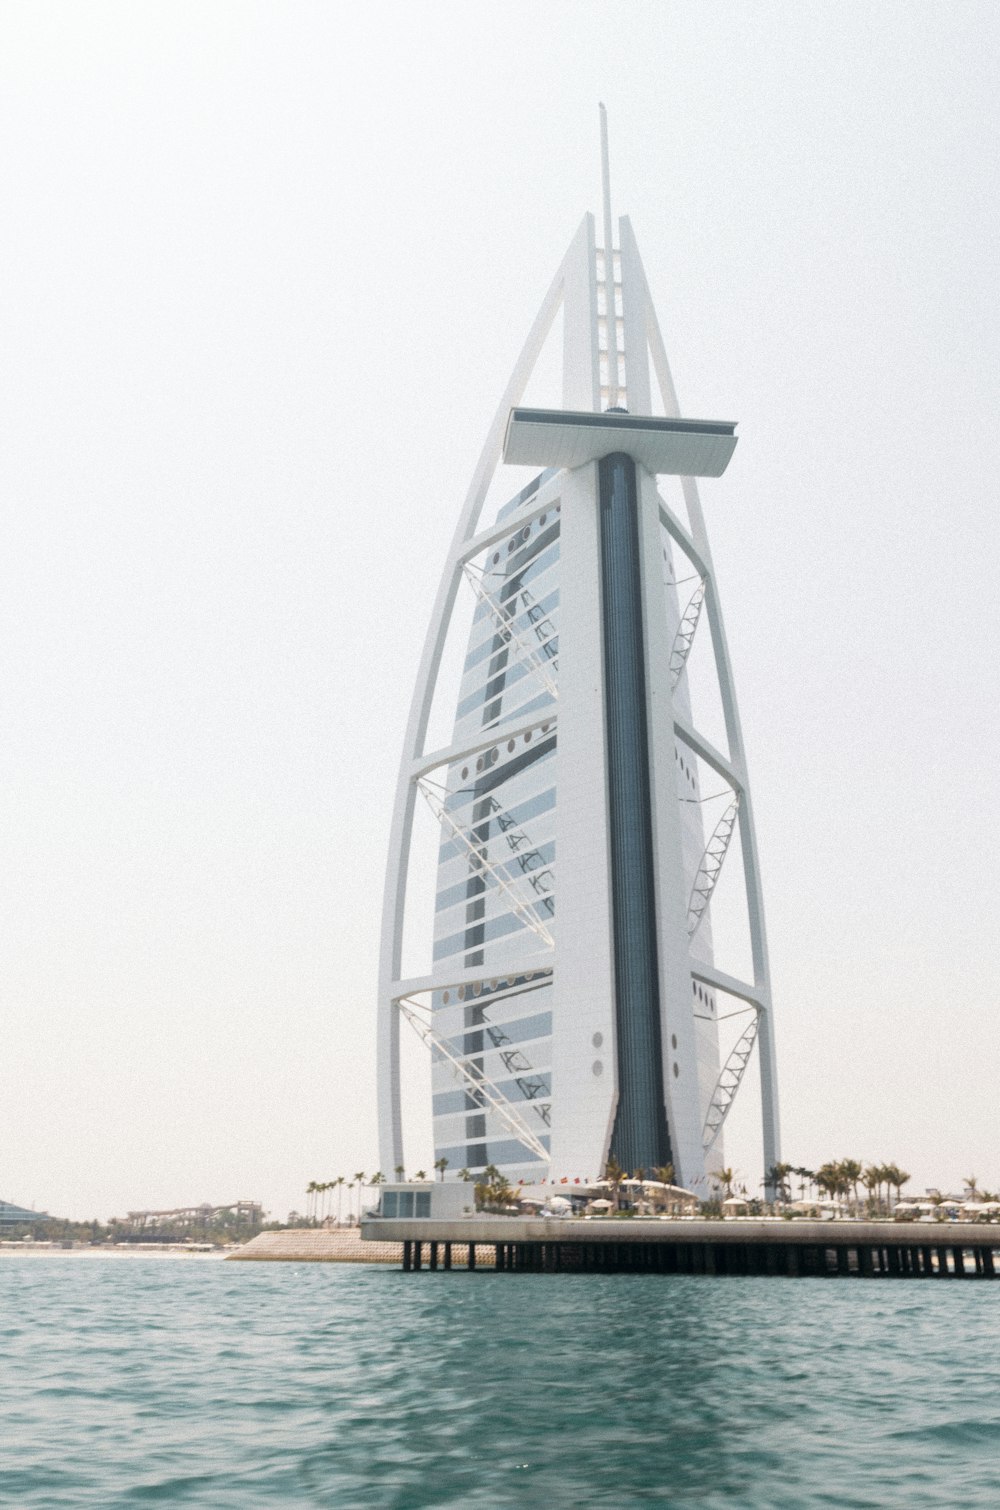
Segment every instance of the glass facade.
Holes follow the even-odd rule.
[[[476,1080],[484,1077],[510,1102],[546,1149],[552,1121],[552,962],[549,941],[556,937],[556,729],[543,716],[556,703],[551,690],[558,678],[559,560],[560,507],[552,474],[543,474],[501,510],[498,519],[511,521],[510,535],[473,566],[478,594],[464,665],[453,736],[456,743],[472,744],[493,733],[497,742],[449,771],[437,875],[434,951],[434,971],[483,969],[482,982],[433,994],[433,1028]],[[472,1085],[459,1085],[447,1061],[437,1055],[432,1069],[435,1157],[474,1173],[492,1164],[514,1179],[538,1177],[542,1159],[522,1144]],[[534,516],[519,525],[518,516],[529,509]],[[533,722],[514,735],[504,731]],[[551,505],[538,511],[548,492]]]
[[[476,983],[433,993],[433,1028],[476,1080],[484,1077],[515,1108],[546,1149],[558,1110],[558,1086],[553,1087],[552,1036],[555,1005],[551,951],[532,922],[557,939],[557,726],[544,723],[545,710],[556,705],[547,681],[558,679],[560,501],[556,476],[544,475],[501,510],[498,519],[510,522],[510,534],[477,564],[478,593],[464,664],[453,735],[456,744],[471,745],[494,733],[495,743],[448,771],[435,898],[434,969],[439,973],[483,971]],[[511,1179],[535,1180],[545,1171],[542,1159],[517,1140],[481,1093],[457,1080],[449,1062],[437,1054],[432,1069],[435,1159],[447,1159],[450,1173],[495,1165]],[[698,761],[680,741],[675,748],[686,888],[692,888],[706,845]],[[720,1073],[715,993],[693,981],[691,1001],[695,1030],[699,1103],[706,1110]],[[678,578],[671,539],[663,529],[663,611],[673,637],[695,586],[685,562]],[[706,912],[690,944],[693,958],[712,962],[711,920]],[[685,671],[673,691],[674,704],[687,719],[692,715]],[[640,1044],[639,1060],[660,1062],[660,1042]],[[665,1127],[661,1126],[661,1160],[671,1156]],[[504,731],[528,722],[535,727],[513,734]],[[626,1159],[625,1163],[654,1163],[654,1159]],[[720,1137],[713,1156],[724,1158]],[[518,524],[526,510],[535,517]]]

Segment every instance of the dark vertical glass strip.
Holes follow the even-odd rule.
[[[619,1100],[610,1153],[626,1171],[647,1170],[672,1162],[664,1102],[658,980],[658,959],[653,857],[636,476],[632,459],[616,453],[599,462],[601,552],[612,907],[614,949]]]

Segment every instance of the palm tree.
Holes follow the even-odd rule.
[[[863,1168],[860,1180],[868,1193],[869,1205],[869,1215],[873,1214],[875,1209],[875,1195],[878,1184],[878,1172],[876,1166],[868,1165]]]
[[[357,1219],[360,1223],[362,1193],[362,1189],[366,1178],[365,1173],[362,1171],[355,1173],[354,1178],[357,1187],[358,1195],[358,1202]]]
[[[434,1168],[440,1172],[441,1181],[444,1182],[445,1172],[449,1164],[449,1160],[445,1157],[442,1157],[435,1161]]]
[[[969,1200],[975,1200],[977,1193],[977,1178],[974,1174],[964,1177],[964,1182],[967,1188]]]
[[[506,1176],[500,1175],[493,1188],[495,1203],[503,1208],[509,1206],[515,1199],[515,1192]]]
[[[827,1161],[816,1173],[817,1186],[828,1193],[831,1198],[843,1197],[847,1195],[851,1186],[851,1179],[848,1166],[854,1167],[851,1161]],[[857,1165],[858,1174],[860,1178],[860,1165]]]
[[[877,1166],[880,1182],[880,1187],[884,1185],[885,1191],[883,1204],[887,1215],[890,1209],[890,1202],[889,1193],[893,1183],[894,1165],[885,1163]]]
[[[458,1171],[458,1179],[467,1182],[473,1178],[468,1168],[464,1168]]]
[[[311,1210],[314,1196],[317,1190],[317,1182],[312,1179],[306,1187],[307,1201],[307,1220],[311,1220]]]
[[[482,1172],[481,1179],[475,1184],[475,1198],[478,1206],[488,1208],[505,1208],[515,1199],[515,1193],[506,1176],[502,1175],[494,1165],[488,1165]]]
[[[397,1182],[401,1183],[404,1181],[405,1171],[405,1166],[401,1164],[396,1165],[394,1170]]]
[[[730,1198],[732,1194],[732,1189],[735,1178],[735,1170],[731,1168],[722,1168],[712,1173],[712,1177],[724,1187],[726,1198]]]
[[[608,1159],[605,1170],[605,1178],[608,1182],[612,1192],[615,1210],[620,1211],[620,1186],[625,1177],[625,1171],[613,1156]]]
[[[863,1175],[863,1167],[860,1161],[849,1159],[840,1161],[840,1166],[843,1178],[853,1192],[853,1200],[855,1213],[859,1204],[858,1185]]]
[[[911,1176],[908,1172],[902,1171],[894,1164],[886,1166],[885,1172],[888,1183],[895,1189],[897,1203],[901,1198],[902,1186],[910,1180]]]
[[[420,1170],[415,1172],[414,1176],[414,1180],[420,1182],[425,1181],[427,1177],[425,1171]]]
[[[811,1187],[814,1177],[814,1172],[804,1167],[796,1167],[793,1172],[799,1177],[800,1183],[799,1199],[804,1199],[807,1188]]]
[[[771,1187],[779,1199],[790,1200],[790,1187],[787,1179],[795,1171],[791,1165],[786,1163],[775,1163],[765,1176],[765,1187]]]
[[[338,1201],[338,1206],[337,1225],[340,1226],[342,1222],[342,1197],[345,1180],[345,1176],[339,1176],[334,1183],[337,1189]]]

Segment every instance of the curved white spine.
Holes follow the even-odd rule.
[[[711,630],[713,649],[733,772],[738,775],[737,789],[741,795],[739,821],[744,867],[755,991],[760,1009],[758,1028],[760,1066],[763,1158],[766,1180],[780,1158],[780,1128],[771,988],[758,849],[746,768],[745,753],[731,664],[708,539],[696,479],[682,478],[682,487],[699,568],[706,580],[705,610]],[[649,348],[666,415],[680,418],[680,409],[663,339],[647,285],[644,292]]]
[[[392,820],[383,907],[377,1030],[378,1110],[381,1168],[392,1170],[403,1164],[399,1043],[398,985],[401,969],[406,884],[410,860],[416,791],[413,767],[424,754],[424,743],[447,634],[460,582],[491,481],[498,464],[510,409],[520,401],[562,303],[575,304],[584,290],[589,304],[595,303],[591,290],[594,236],[593,216],[585,215],[550,286],[510,378],[489,431],[460,516],[434,606],[418,673],[405,737]],[[585,407],[592,407],[597,368],[597,354],[580,341],[580,330],[592,327],[594,319],[573,320],[570,313],[565,320],[564,357],[569,403],[579,406],[580,390],[590,380],[591,398]]]

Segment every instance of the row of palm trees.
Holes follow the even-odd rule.
[[[306,1220],[320,1223],[332,1216],[333,1197],[336,1196],[337,1224],[341,1223],[344,1189],[348,1192],[348,1209],[350,1214],[350,1195],[357,1187],[359,1204],[361,1189],[377,1187],[385,1182],[386,1176],[378,1170],[369,1179],[363,1171],[355,1173],[352,1180],[343,1175],[328,1181],[311,1180],[306,1188],[307,1203]],[[439,1158],[433,1166],[442,1181],[449,1163],[448,1158]],[[406,1178],[404,1165],[397,1165],[394,1171],[396,1181],[401,1182]],[[412,1174],[413,1181],[425,1181],[428,1177],[426,1172],[421,1169]],[[459,1178],[472,1179],[471,1171],[464,1169],[459,1172]]]
[[[356,1186],[359,1191],[366,1182],[364,1171],[356,1173],[350,1181],[344,1174],[329,1181],[321,1181],[311,1180],[306,1188],[307,1204],[306,1216],[309,1221],[321,1222],[331,1215],[332,1200],[335,1194],[337,1202],[337,1224],[341,1221],[344,1188],[348,1192],[350,1208],[350,1197]],[[379,1172],[368,1183],[381,1183],[383,1178]]]
[[[895,1201],[901,1199],[902,1189],[912,1176],[894,1163],[878,1163],[864,1164],[859,1160],[847,1158],[824,1163],[816,1170],[784,1163],[776,1163],[769,1172],[765,1184],[773,1187],[778,1198],[787,1201],[792,1200],[792,1176],[798,1181],[799,1199],[812,1199],[816,1195],[844,1201],[856,1212],[865,1204],[870,1214],[887,1214],[892,1206],[891,1192],[895,1192]],[[866,1191],[866,1199],[860,1195],[861,1187]],[[731,1171],[719,1171],[719,1176]]]
[[[847,1201],[849,1208],[858,1213],[864,1203],[869,1214],[887,1214],[892,1208],[892,1191],[897,1202],[912,1176],[894,1163],[869,1164],[850,1158],[826,1162],[816,1170],[779,1162],[770,1169],[764,1183],[773,1189],[778,1200],[793,1200],[793,1178],[797,1181],[800,1200],[820,1196]],[[357,1187],[360,1205],[360,1189],[377,1187],[386,1181],[380,1170],[368,1178],[362,1170],[349,1180],[343,1175],[326,1182],[310,1181],[307,1187],[307,1219],[319,1223],[332,1216],[332,1199],[336,1195],[338,1226],[341,1221],[344,1189],[350,1195]],[[476,1182],[476,1199],[481,1205],[505,1206],[515,1194],[507,1179],[492,1165],[487,1167]],[[605,1172],[616,1207],[620,1204],[621,1185],[629,1176],[613,1157],[608,1161]],[[649,1177],[667,1186],[674,1184],[675,1172],[672,1164],[634,1171],[632,1178],[642,1181]],[[729,1199],[737,1185],[737,1172],[731,1168],[719,1168],[709,1176]],[[976,1175],[964,1178],[970,1200],[990,1193],[979,1191]],[[434,1167],[442,1181],[450,1161],[442,1157],[435,1162]],[[475,1178],[466,1167],[457,1172],[457,1177],[468,1182]],[[397,1165],[394,1172],[397,1183],[405,1179],[404,1165]],[[427,1173],[421,1169],[411,1175],[414,1181],[426,1181]],[[861,1187],[867,1192],[866,1199],[860,1196]],[[746,1186],[738,1186],[742,1194],[746,1195]]]
[[[504,1211],[515,1201],[516,1191],[507,1178],[491,1163],[485,1167],[475,1185],[476,1204],[480,1209]],[[460,1173],[464,1174],[468,1177],[468,1170]]]

